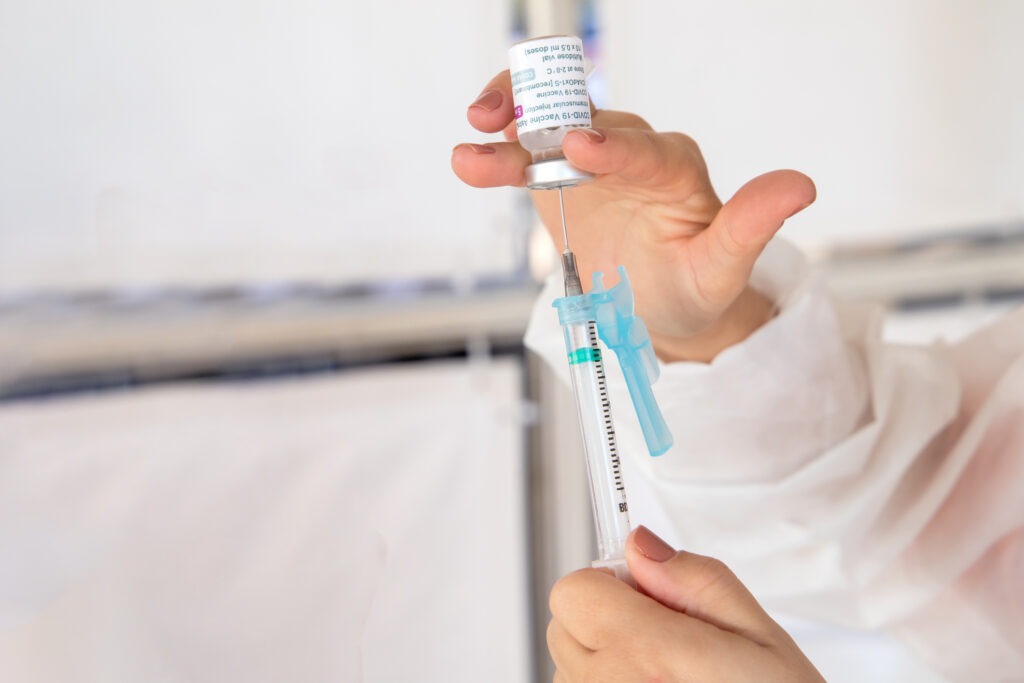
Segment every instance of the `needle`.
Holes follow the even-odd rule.
[[[563,277],[566,296],[577,296],[583,293],[580,279],[576,263],[575,255],[570,251],[568,243],[567,227],[565,215],[563,189],[560,185],[558,189],[559,193],[559,200],[564,240],[564,250],[562,254],[562,261]]]
[[[564,204],[563,187],[558,187],[559,199],[564,242],[564,251],[569,252],[567,229]]]

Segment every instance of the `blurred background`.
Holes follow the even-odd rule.
[[[520,345],[539,281],[554,264],[524,192],[462,187],[447,166],[452,145],[483,138],[465,123],[464,108],[506,61],[506,48],[521,37],[562,32],[585,37],[592,93],[599,106],[637,111],[659,129],[683,130],[699,141],[723,198],[755,175],[779,167],[799,168],[817,181],[820,199],[782,231],[817,262],[838,296],[888,305],[890,339],[916,343],[958,338],[1024,299],[1024,5],[1013,0],[709,1],[624,3],[569,0],[246,1],[4,0],[0,6],[0,512],[0,679],[12,681],[329,681],[550,680],[543,640],[547,590],[557,577],[591,561],[589,503],[568,395]],[[790,625],[829,680],[935,681],[883,638]]]

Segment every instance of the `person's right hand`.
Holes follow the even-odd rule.
[[[553,587],[549,601],[553,617],[547,632],[548,647],[557,668],[554,683],[656,681],[667,683],[824,683],[824,679],[785,631],[765,613],[755,599],[725,565],[715,559],[674,550],[644,527],[639,527],[628,537],[626,557],[637,591],[602,570],[584,569],[564,577]]]
[[[816,189],[809,178],[795,171],[774,171],[749,181],[723,206],[712,188],[704,161],[695,141],[680,133],[656,133],[642,118],[628,113],[601,110],[594,113],[594,129],[569,132],[562,145],[566,158],[577,167],[595,174],[596,179],[565,192],[570,244],[577,257],[585,289],[594,270],[612,273],[617,265],[626,265],[634,289],[638,314],[644,318],[659,356],[664,360],[684,359],[709,361],[725,347],[742,340],[772,316],[772,305],[746,285],[756,257],[786,219],[814,201]],[[465,182],[475,187],[522,186],[530,155],[516,142],[509,71],[495,77],[468,110],[469,123],[482,132],[504,131],[507,142],[457,145],[452,154],[452,169]],[[532,194],[540,215],[557,246],[561,248],[561,225],[556,191],[536,191]]]

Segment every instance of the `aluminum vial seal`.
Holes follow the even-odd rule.
[[[591,128],[591,113],[582,40],[574,36],[548,36],[521,41],[509,49],[509,58],[516,130],[520,145],[531,154],[532,164],[525,171],[527,186],[532,189],[551,189],[571,187],[593,178],[592,174],[577,169],[564,158],[561,147],[565,135],[574,128]]]

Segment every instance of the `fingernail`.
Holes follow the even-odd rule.
[[[492,154],[496,151],[493,147],[489,145],[479,144],[466,144],[465,146],[472,150],[475,154]]]
[[[573,132],[579,133],[586,136],[591,143],[599,143],[604,142],[607,138],[605,134],[598,129],[590,128],[580,128]]]
[[[667,561],[676,555],[676,551],[664,541],[644,526],[637,527],[633,540],[636,545],[638,550],[647,558],[657,562],[663,562]]]
[[[494,110],[501,106],[503,100],[503,96],[501,92],[497,90],[486,90],[480,94],[476,100],[470,106],[470,108],[479,108],[489,112]]]

